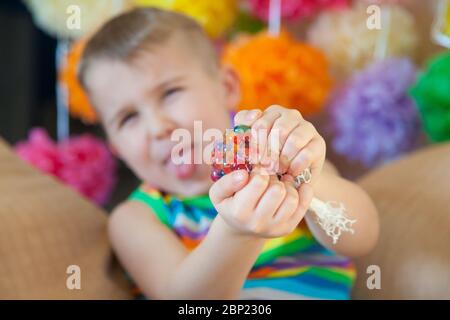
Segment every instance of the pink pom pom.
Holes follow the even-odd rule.
[[[105,204],[108,200],[116,181],[115,173],[116,169],[116,164],[111,154],[105,144],[100,140],[92,136],[86,134],[81,136],[72,138],[61,143],[60,148],[60,158],[62,163],[62,167],[59,174],[61,180],[77,189],[81,193],[98,204]]]
[[[291,21],[302,18],[308,18],[314,16],[320,11],[326,9],[348,7],[349,1],[347,0],[281,0],[281,12],[282,18]],[[268,20],[270,3],[270,0],[249,0],[250,8],[252,10],[253,14],[266,21]]]
[[[15,149],[20,158],[31,164],[43,172],[57,176],[61,166],[59,155],[58,147],[48,136],[44,129],[36,128],[31,130],[28,141],[18,143]]]
[[[15,150],[20,157],[43,172],[50,174],[58,178],[66,184],[71,186],[82,194],[101,206],[107,202],[116,182],[116,162],[105,144],[99,139],[86,134],[78,137],[74,137],[67,140],[58,145],[50,139],[44,129],[38,128],[31,131],[28,141],[17,144]]]
[[[400,0],[364,0],[364,2],[368,4],[385,5],[399,4],[402,1]]]

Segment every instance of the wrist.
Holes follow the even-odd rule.
[[[266,239],[255,234],[241,232],[237,230],[228,224],[222,216],[218,213],[213,223],[212,228],[216,229],[219,234],[223,237],[229,239],[233,239],[241,242],[245,242],[259,244],[265,244]]]

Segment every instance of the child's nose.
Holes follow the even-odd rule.
[[[173,130],[171,127],[165,126],[160,126],[160,127],[157,131],[156,129],[152,135],[154,139],[160,140],[168,138],[170,138],[171,134]]]

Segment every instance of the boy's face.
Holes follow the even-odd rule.
[[[207,129],[214,128],[222,131],[232,126],[229,112],[239,102],[239,85],[237,79],[230,70],[220,70],[215,75],[203,65],[201,59],[195,56],[191,50],[180,45],[176,35],[165,43],[144,54],[131,64],[104,59],[100,59],[92,66],[87,75],[87,83],[92,101],[96,107],[111,144],[117,153],[140,179],[159,189],[171,193],[190,196],[207,192],[211,184],[210,177],[210,168],[207,163],[174,165],[171,155],[172,148],[176,145],[180,146],[179,141],[172,141],[171,136],[175,129],[185,129],[190,132],[191,140],[183,142],[193,155],[194,143],[198,148],[201,141],[194,141],[194,121],[201,121],[203,132]],[[203,147],[209,144],[204,142]]]

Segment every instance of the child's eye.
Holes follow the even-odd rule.
[[[182,91],[183,88],[179,87],[173,87],[175,88],[170,88],[165,91],[164,91],[163,95],[163,99],[165,99],[169,97],[178,92]]]
[[[121,128],[125,125],[131,120],[137,116],[137,112],[131,112],[127,114],[120,120],[119,124],[119,128]]]

